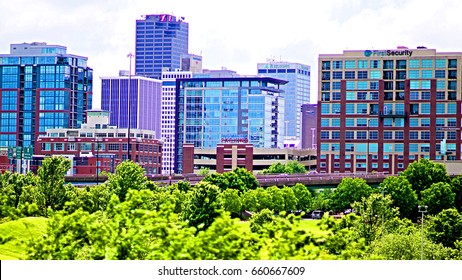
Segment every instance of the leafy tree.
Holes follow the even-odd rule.
[[[238,167],[233,170],[233,171],[240,179],[244,184],[245,186],[244,190],[247,189],[255,189],[259,187],[260,187],[260,185],[257,179],[253,173],[241,167]]]
[[[37,240],[29,245],[29,259],[54,259],[58,260],[89,259],[109,259],[113,260],[136,259],[192,259],[189,251],[195,232],[193,228],[185,227],[186,223],[179,221],[177,215],[172,212],[171,204],[165,203],[159,211],[145,210],[150,206],[138,203],[151,192],[147,190],[140,191],[128,190],[125,202],[121,203],[118,197],[114,195],[111,200],[105,213],[97,212],[91,214],[80,209],[70,214],[62,211],[57,212],[50,218],[47,233],[41,240]]]
[[[199,171],[199,175],[203,176],[207,176],[210,172],[210,168],[206,167],[201,167],[201,169]]]
[[[388,221],[398,216],[398,208],[392,208],[392,200],[389,195],[383,196],[380,194],[374,193],[367,197],[362,197],[361,201],[355,201],[352,205],[356,212],[361,218],[355,228],[361,237],[365,238],[367,244],[368,244],[383,234],[386,230]]]
[[[441,182],[448,183],[450,179],[446,171],[446,166],[440,163],[435,163],[427,159],[423,158],[418,161],[415,161],[408,166],[400,175],[406,177],[418,195],[420,195],[422,191],[430,187],[432,184]]]
[[[35,177],[31,171],[25,175],[18,173],[14,173],[7,171],[2,174],[0,172],[0,196],[5,196],[2,200],[4,205],[8,205],[14,208],[18,206],[23,187],[29,185],[36,185],[36,181]]]
[[[326,215],[321,219],[320,227],[329,232],[328,236],[315,241],[320,245],[318,246],[329,253],[328,258],[345,260],[348,259],[362,259],[366,249],[365,239],[359,236],[353,228],[351,228],[351,225],[356,224],[359,220],[356,215],[348,215],[342,218],[340,222],[336,222],[333,217]]]
[[[125,197],[129,189],[133,189],[140,190],[146,188],[147,179],[144,175],[144,169],[139,165],[131,161],[125,161],[117,166],[115,174],[108,174],[107,184],[109,188],[109,191],[117,195],[122,202],[125,200]]]
[[[306,173],[306,169],[304,165],[296,161],[289,161],[291,162],[287,163],[285,167],[286,173],[291,174],[298,174],[302,173],[302,174]]]
[[[326,210],[330,210],[331,201],[332,197],[334,191],[330,189],[322,189],[322,190],[315,192],[315,194],[312,201],[312,209]]]
[[[285,165],[279,162],[278,162],[269,166],[268,169],[264,169],[262,173],[265,174],[281,174],[286,173],[286,169]]]
[[[208,228],[213,222],[215,218],[219,216],[222,210],[222,204],[219,198],[221,192],[218,187],[207,182],[200,182],[194,186],[191,197],[185,202],[184,208],[181,216],[184,221],[187,221],[190,226],[193,226],[201,230]]]
[[[259,211],[259,207],[258,204],[259,204],[258,200],[257,193],[260,188],[256,190],[248,190],[244,192],[241,194],[242,210],[246,210],[248,211],[255,212]]]
[[[370,246],[370,251],[368,256],[364,258],[379,258],[389,260],[417,260],[421,259],[421,235],[419,230],[413,230],[410,234],[400,233],[393,233],[387,234],[381,238],[374,240]],[[454,252],[449,248],[443,246],[443,245],[434,243],[429,240],[424,240],[424,259],[433,260],[441,260],[450,259]]]
[[[38,186],[28,185],[23,188],[19,201],[19,205],[17,206],[20,208],[24,208],[29,206],[27,205],[34,205],[37,207],[37,211],[35,213],[31,213],[31,216],[39,215],[44,216],[46,215],[46,208],[45,195],[40,190]]]
[[[191,190],[191,185],[187,182],[179,181],[179,182],[170,186],[166,189],[162,188],[158,188],[156,192],[159,197],[158,203],[162,203],[164,199],[170,200],[174,205],[174,213],[180,214],[183,210],[184,206],[184,202],[188,200],[192,192],[186,190]],[[165,197],[166,194],[169,197]],[[163,196],[165,198],[159,198]]]
[[[280,188],[280,192],[283,198],[284,204],[283,209],[287,211],[288,210],[296,210],[296,208],[298,201],[292,188],[290,187],[284,186],[281,190]]]
[[[407,179],[403,176],[389,176],[382,181],[379,186],[379,190],[384,190],[384,193],[390,195],[393,201],[392,207],[397,207],[400,212],[400,216],[403,218],[408,218],[415,217],[415,211],[418,203],[417,196],[416,192],[412,188],[412,186]]]
[[[239,215],[242,208],[242,203],[239,194],[238,190],[234,189],[225,189],[220,195],[223,205],[225,211],[227,211],[231,213]]]
[[[277,213],[279,213],[280,211],[287,210],[283,207],[285,207],[285,204],[284,197],[283,197],[281,189],[275,186],[271,186],[266,189],[266,193],[267,192],[271,195],[272,207],[267,209],[273,210]]]
[[[181,181],[179,181],[173,185],[176,185],[177,186],[179,191],[184,192],[186,192],[190,190],[191,188],[191,184],[189,182],[180,180]]]
[[[421,192],[421,205],[428,205],[428,214],[437,214],[443,210],[448,209],[454,207],[455,194],[453,193],[452,188],[448,183],[443,182],[439,182],[433,184],[428,188]]]
[[[49,206],[53,210],[59,210],[63,209],[68,197],[70,189],[65,187],[64,183],[65,183],[64,177],[67,172],[71,166],[70,160],[66,158],[59,156],[61,157],[48,157],[43,160],[42,165],[37,171],[39,191],[44,194],[45,200],[45,210],[46,212]]]
[[[266,169],[264,169],[262,173],[265,174],[282,174],[286,173],[289,174],[302,173],[306,173],[306,169],[304,165],[296,161],[291,161],[286,164],[283,164],[279,162],[275,163],[271,165]]]
[[[243,226],[238,219],[232,219],[226,215],[221,215],[214,220],[214,222],[205,230],[199,232],[191,243],[186,246],[191,248],[187,251],[191,253],[192,259],[221,260],[252,260],[257,259],[259,248],[258,246],[260,241],[258,235],[252,233],[247,226]]]
[[[106,184],[95,185],[97,186],[88,187],[88,186],[84,189],[79,191],[77,194],[79,202],[79,206],[85,211],[92,213],[98,211],[104,211],[108,204],[113,193],[111,192]]]
[[[217,186],[222,190],[228,189],[229,188],[238,190],[242,192],[246,191],[248,189],[256,189],[259,185],[258,181],[255,176],[244,168],[237,168],[234,170],[229,172],[225,172],[221,174],[217,173],[213,173],[205,177],[202,181],[208,182]]]
[[[292,187],[292,189],[296,198],[297,198],[297,202],[296,209],[303,210],[307,210],[311,209],[311,206],[313,198],[311,193],[306,186],[300,183],[297,183],[296,185]]]
[[[335,210],[340,210],[342,211],[351,207],[351,204],[356,201],[360,201],[364,197],[368,197],[372,192],[372,188],[368,185],[364,179],[360,178],[353,178],[347,177],[342,179],[342,180],[333,193],[331,199],[331,207]]]
[[[455,202],[455,208],[460,212],[462,212],[462,175],[460,175],[455,177],[451,180],[451,184],[454,194],[455,192],[455,199],[454,204]]]
[[[263,227],[264,224],[269,223],[273,223],[275,219],[274,212],[268,209],[264,209],[259,212],[253,215],[250,220],[250,228],[252,232],[258,232],[262,231]]]
[[[440,243],[447,247],[455,248],[455,242],[462,239],[462,217],[456,209],[446,209],[439,212],[436,216],[429,219],[428,232],[428,237],[436,243]]]

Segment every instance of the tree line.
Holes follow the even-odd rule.
[[[8,172],[0,176],[0,218],[4,221],[27,216],[44,216],[49,218],[47,234],[39,240],[34,240],[29,247],[29,259],[419,259],[422,236],[417,205],[428,205],[428,211],[424,225],[424,254],[426,259],[462,259],[462,228],[461,201],[462,177],[449,178],[443,165],[424,159],[413,163],[400,175],[387,177],[378,188],[372,188],[361,178],[344,178],[336,189],[311,191],[304,185],[261,188],[253,174],[242,168],[220,174],[210,174],[194,186],[182,181],[162,188],[145,177],[142,167],[128,160],[120,164],[104,184],[81,189],[64,183],[64,176],[71,164],[66,158],[53,157],[45,159],[37,174],[24,175]],[[287,211],[299,209],[306,211],[317,209],[341,211],[352,208],[353,212],[335,221],[328,213],[319,222],[319,226],[329,234],[317,237],[302,226],[303,220]],[[245,210],[254,214],[248,222],[242,222]]]

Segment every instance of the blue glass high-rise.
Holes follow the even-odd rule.
[[[298,63],[283,62],[270,61],[270,62],[257,64],[258,71],[258,75],[285,80],[289,82],[281,87],[284,91],[283,95],[286,101],[285,120],[285,125],[284,132],[286,137],[290,138],[294,138],[298,140],[302,140],[302,133],[308,133],[302,131],[302,110],[301,112],[302,105],[310,102],[310,66]]]
[[[87,66],[87,57],[67,54],[67,47],[34,42],[33,43],[10,44],[10,54],[0,54],[0,93],[1,97],[0,118],[0,147],[17,146],[24,147],[33,146],[39,134],[44,134],[48,128],[80,128],[81,124],[86,122],[86,111],[92,108],[92,98],[93,70]]]
[[[171,70],[180,69],[181,60],[181,56],[188,53],[189,37],[189,24],[185,22],[183,17],[179,18],[172,15],[164,14],[159,14],[155,15],[147,15],[142,19],[136,21],[136,41],[135,64],[135,74],[157,79],[161,79],[163,69]]]
[[[175,173],[182,173],[183,144],[194,144],[195,148],[211,148],[215,149],[218,143],[249,143],[258,148],[283,148],[283,143],[281,135],[284,128],[284,101],[280,87],[288,81],[265,77],[234,77],[212,78],[195,78],[178,79],[176,83],[176,110],[177,114],[175,126]]]

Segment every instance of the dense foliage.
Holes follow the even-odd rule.
[[[30,216],[48,216],[47,234],[28,245],[29,259],[174,259],[178,260],[201,259],[368,259],[462,259],[462,216],[459,212],[461,179],[457,177],[451,180],[441,172],[441,167],[425,160],[416,163],[402,175],[387,178],[375,190],[362,179],[345,177],[336,189],[310,191],[305,185],[262,188],[251,173],[241,169],[221,174],[210,174],[201,182],[192,186],[186,181],[160,187],[146,178],[141,167],[129,161],[120,164],[114,174],[109,174],[106,183],[81,189],[64,184],[64,175],[70,166],[67,159],[57,157],[45,160],[37,175],[23,175],[7,172],[0,175],[0,218],[4,221]],[[328,213],[318,223],[325,234],[317,235],[302,225],[301,215],[288,214],[293,210],[311,211],[315,209],[343,211],[351,208],[352,212],[335,221]],[[429,206],[425,215],[423,236],[418,204]],[[427,170],[427,176],[438,176],[441,181],[432,178],[418,179],[416,174],[423,175],[419,167]],[[243,221],[249,214],[253,214],[249,221]]]
[[[305,166],[296,161],[291,161],[286,164],[283,164],[279,162],[275,163],[271,165],[266,169],[265,169],[261,172],[264,174],[295,174],[306,173],[306,169]]]

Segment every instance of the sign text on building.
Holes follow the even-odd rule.
[[[407,50],[366,50],[364,51],[364,55],[367,57],[374,56],[412,56],[413,51],[409,50],[405,49]]]

